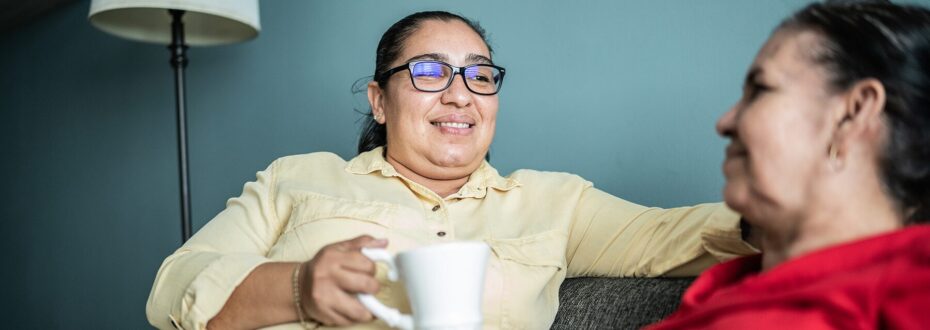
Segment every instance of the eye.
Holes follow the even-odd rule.
[[[434,62],[421,62],[416,64],[415,63],[411,72],[414,78],[421,78],[425,79],[432,78],[440,78],[445,76],[445,72],[444,67],[442,64]]]
[[[466,68],[464,74],[466,78],[472,81],[484,83],[491,83],[495,81],[495,71],[492,67],[484,66],[474,66]]]
[[[768,91],[772,89],[766,85],[761,83],[757,81],[749,81],[744,88],[744,99],[747,101],[752,101],[759,97],[759,95]]]

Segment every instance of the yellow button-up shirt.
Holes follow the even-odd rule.
[[[226,209],[208,223],[185,244],[165,260],[159,270],[147,304],[147,319],[158,328],[202,329],[219,312],[237,285],[259,264],[272,261],[305,261],[311,259],[323,246],[365,234],[389,240],[388,250],[395,253],[426,245],[459,240],[480,240],[488,243],[492,251],[486,274],[483,307],[485,327],[507,329],[548,329],[557,313],[559,286],[567,276],[658,276],[695,275],[713,263],[756,251],[741,239],[737,216],[719,203],[669,209],[643,207],[607,194],[574,174],[520,170],[504,178],[485,161],[458,192],[444,198],[399,174],[384,158],[382,147],[362,154],[348,162],[331,153],[316,153],[279,158],[246,185],[240,197],[229,199]],[[376,298],[409,314],[409,304],[401,285],[386,280],[384,268],[379,265],[378,278],[383,286]],[[382,321],[355,326],[359,329],[386,328]],[[278,327],[300,329],[296,323]]]

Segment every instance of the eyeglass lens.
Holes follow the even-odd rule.
[[[445,89],[453,78],[453,67],[440,62],[415,62],[411,68],[411,72],[414,84],[417,89],[425,91],[439,91]],[[500,72],[496,67],[485,65],[472,65],[464,68],[464,75],[467,87],[476,93],[485,94],[492,94],[497,92],[500,78]]]

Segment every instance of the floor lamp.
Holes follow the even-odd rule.
[[[184,71],[187,64],[186,50],[188,46],[209,46],[233,43],[255,38],[260,30],[258,0],[92,0],[88,19],[94,26],[104,31],[123,38],[150,43],[167,44],[171,54],[170,63],[174,71],[175,85],[180,187],[182,242],[186,242],[192,235],[188,156],[185,86],[185,76]]]

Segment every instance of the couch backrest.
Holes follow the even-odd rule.
[[[660,320],[674,311],[679,304],[681,295],[695,278],[587,278],[567,278],[560,287],[560,307],[551,329],[637,329]]]

